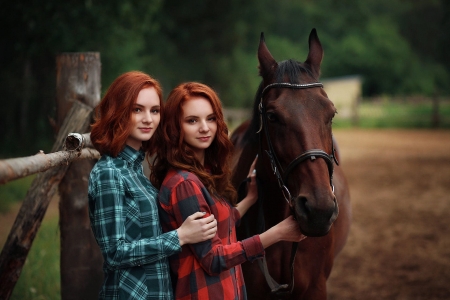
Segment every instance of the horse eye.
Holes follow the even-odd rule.
[[[275,113],[268,112],[267,115],[267,119],[272,122],[278,121],[277,120],[277,115],[276,117]]]

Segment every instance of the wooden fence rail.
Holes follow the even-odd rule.
[[[94,149],[89,148],[85,148],[79,151],[76,150],[62,151],[46,154],[40,152],[33,156],[12,159],[0,160],[0,185],[7,183],[7,182],[45,171],[57,166],[70,163],[77,159],[84,159],[88,158],[93,159],[98,159],[100,156],[98,152]]]
[[[0,255],[0,299],[9,299],[21,272],[27,256],[51,199],[58,190],[60,195],[60,218],[59,222],[61,237],[61,296],[62,300],[73,299],[96,299],[103,275],[101,269],[102,257],[90,230],[87,209],[87,177],[93,164],[93,160],[101,157],[96,150],[82,147],[90,142],[89,135],[78,136],[69,133],[89,131],[93,110],[100,100],[100,53],[88,52],[86,53],[67,53],[57,56],[57,123],[58,135],[50,154],[39,153],[29,157],[0,160],[0,184],[22,177],[38,173],[27,193]],[[76,164],[70,162],[81,158],[85,158]],[[81,145],[76,145],[81,141]]]

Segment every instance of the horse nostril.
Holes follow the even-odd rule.
[[[303,207],[305,212],[308,213],[312,212],[311,211],[308,201],[306,197],[301,196],[300,198],[299,196],[299,201]]]
[[[301,214],[307,215],[311,213],[311,209],[308,203],[308,202],[307,198],[303,196],[300,196],[296,198],[294,202],[295,204],[297,213],[300,213],[301,211]]]

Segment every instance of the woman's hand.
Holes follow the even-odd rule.
[[[292,215],[290,215],[290,216],[275,226],[279,232],[280,236],[280,240],[294,242],[298,242],[306,238],[306,236],[301,233],[299,225]]]
[[[205,212],[196,212],[187,218],[183,223],[177,230],[177,231],[181,246],[185,244],[192,244],[208,240],[214,237],[216,233],[217,229],[217,222],[214,217],[214,214],[204,218]]]
[[[251,204],[249,205],[253,205],[257,201],[258,197],[258,193],[256,179],[256,169],[255,169],[258,157],[259,156],[256,156],[250,168],[247,179],[248,183],[247,184],[247,194],[246,198],[247,198],[251,199],[249,200]]]
[[[264,249],[277,242],[282,241],[299,242],[307,237],[301,233],[300,228],[298,224],[292,215],[287,218],[276,225],[272,227],[260,235],[261,242],[264,248]]]
[[[255,204],[258,198],[258,191],[256,181],[256,169],[255,169],[258,156],[256,156],[250,168],[247,179],[247,194],[245,198],[238,203],[236,207],[239,212],[241,217],[243,217],[247,210],[254,204]]]

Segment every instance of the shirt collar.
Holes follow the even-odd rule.
[[[131,147],[125,144],[125,148],[119,153],[118,157],[119,157],[126,161],[128,164],[133,165],[141,165],[143,160],[145,156],[143,151],[141,150],[138,151]]]

